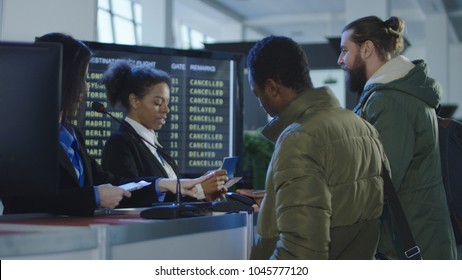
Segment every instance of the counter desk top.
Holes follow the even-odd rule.
[[[7,259],[245,259],[249,257],[253,236],[253,215],[241,212],[232,214],[215,213],[211,216],[185,218],[170,220],[158,220],[142,219],[136,211],[128,210],[109,213],[98,213],[93,217],[67,217],[44,214],[34,214],[8,215],[0,216],[0,259]]]

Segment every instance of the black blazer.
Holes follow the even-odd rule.
[[[105,144],[102,157],[102,168],[108,171],[119,176],[128,177],[155,176],[163,177],[167,178],[168,176],[165,170],[160,162],[152,153],[134,129],[130,125],[129,123],[124,121],[125,125],[121,125],[118,131],[114,132]]]
[[[83,160],[85,181],[84,186],[80,186],[73,166],[67,154],[60,144],[58,144],[59,170],[59,180],[58,191],[55,195],[8,197],[2,197],[5,214],[22,213],[51,213],[63,215],[82,216],[92,216],[96,208],[94,189],[93,186],[110,183],[116,186],[126,182],[142,179],[151,182],[155,181],[155,177],[144,178],[126,177],[115,176],[108,172],[104,171],[101,167],[87,152],[81,133],[74,127],[80,146],[79,154]],[[132,192],[132,198],[123,198],[118,207],[148,207],[158,200],[153,184],[139,190]]]
[[[114,132],[105,144],[102,157],[102,166],[104,170],[123,177],[135,177],[152,176],[168,178],[168,175],[159,160],[155,157],[135,130],[128,122],[124,121],[125,125],[121,125],[118,131]],[[173,168],[176,174],[177,178],[181,178],[177,170],[175,161],[162,149],[162,158],[168,162]],[[168,192],[165,201],[174,201],[175,197],[172,193]]]

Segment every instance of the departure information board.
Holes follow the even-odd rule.
[[[237,147],[242,146],[242,107],[240,93],[242,74],[241,55],[227,55],[223,57],[212,52],[179,50],[145,47],[134,47],[110,44],[88,43],[94,52],[90,62],[87,80],[90,86],[86,99],[82,104],[77,119],[77,124],[84,133],[88,151],[93,158],[100,161],[105,143],[112,132],[118,129],[119,124],[108,116],[92,110],[92,102],[97,101],[103,103],[111,114],[122,121],[126,114],[123,109],[118,107],[114,108],[108,104],[104,85],[100,81],[109,64],[119,59],[123,59],[134,65],[146,65],[160,69],[170,74],[172,83],[167,123],[157,132],[159,141],[162,145],[176,161],[182,175],[201,175],[207,171],[220,167],[225,156],[240,155]]]

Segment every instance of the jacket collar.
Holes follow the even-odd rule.
[[[119,128],[120,133],[123,134],[127,135],[136,143],[138,147],[144,150],[144,155],[151,161],[161,170],[164,177],[169,177],[165,168],[159,160],[154,156],[152,152],[149,148],[144,142],[145,141],[136,136],[140,136],[130,123],[125,120],[123,121],[124,125],[121,125]],[[177,173],[176,176],[180,176]],[[161,149],[161,147],[158,148]]]
[[[440,83],[434,79],[428,76],[428,69],[426,63],[422,60],[417,60],[410,62],[415,66],[403,76],[386,83],[382,83],[388,79],[383,78],[381,79],[377,77],[373,79],[371,78],[366,85],[362,93],[356,106],[353,111],[355,112],[359,111],[371,93],[375,91],[381,91],[390,90],[396,92],[400,92],[414,97],[424,102],[433,108],[437,107],[442,97],[442,89]],[[384,70],[393,68],[391,66]],[[384,74],[385,70],[380,72]]]
[[[132,129],[141,136],[147,140],[152,144],[158,147],[162,147],[157,138],[157,132],[152,129],[148,129],[138,122],[132,119],[127,116],[124,121],[129,124]]]
[[[388,83],[394,80],[396,80],[405,76],[415,67],[415,64],[405,57],[401,55],[390,60],[380,67],[369,79],[366,83],[365,88],[371,84],[378,83],[383,84]]]
[[[271,120],[263,129],[262,134],[272,142],[276,142],[280,134],[290,125],[298,120],[309,111],[326,107],[340,107],[340,104],[334,93],[327,87],[316,88],[308,89],[298,95],[283,111],[283,112]]]

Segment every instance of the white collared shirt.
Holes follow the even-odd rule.
[[[158,141],[156,132],[152,129],[148,129],[136,121],[132,119],[127,116],[124,120],[129,123],[139,135],[145,139],[150,143],[155,146],[163,147]],[[148,144],[143,142],[146,146],[159,161],[162,165],[168,176],[167,178],[176,179],[177,177],[172,167],[163,159],[159,155],[156,148]]]

